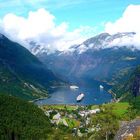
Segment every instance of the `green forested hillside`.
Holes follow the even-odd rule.
[[[29,82],[22,78],[17,75],[14,71],[1,61],[0,62],[0,93],[12,95],[23,98],[24,99],[28,99],[26,100],[37,98],[44,96],[46,96],[47,92],[46,90],[43,90],[43,88],[38,86],[36,86],[30,82]],[[35,87],[32,86],[34,85]]]
[[[70,128],[63,125],[60,125],[58,126],[54,124],[52,124],[50,118],[45,115],[45,112],[44,112],[37,106],[32,103],[27,103],[29,102],[20,99],[16,97],[4,95],[5,94],[1,94],[0,97],[0,140],[61,140],[65,139],[70,140],[80,140],[80,138],[74,137],[73,137],[71,129],[68,129]]]
[[[112,90],[117,96],[118,97],[124,96],[122,97],[124,97],[123,100],[132,100],[133,97],[136,97],[140,95],[140,89],[139,91],[140,87],[140,66],[137,66],[135,70],[134,70],[130,73],[128,73],[126,77],[128,78],[125,80],[120,81],[119,84],[115,85],[112,89]]]
[[[11,96],[0,95],[0,139],[3,140],[17,140],[22,139],[20,140],[34,139],[32,140],[46,139],[51,132],[52,134],[52,129],[50,123],[48,119],[42,111],[41,109],[34,105],[21,100]]]
[[[5,36],[1,35],[0,42],[0,92],[3,93],[8,93],[8,94],[24,98],[25,99],[31,99],[38,98],[44,96],[46,96],[47,90],[51,85],[57,84],[61,81],[57,78],[56,78],[54,74],[49,70],[33,55],[26,49],[20,45],[16,43],[11,41],[7,38]]]

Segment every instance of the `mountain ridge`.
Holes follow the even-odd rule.
[[[113,85],[117,83],[121,78],[125,76],[125,75],[129,70],[129,72],[139,64],[140,60],[140,50],[136,48],[140,47],[138,46],[132,45],[133,42],[129,45],[122,43],[122,45],[118,44],[118,41],[120,44],[121,40],[125,39],[131,41],[132,38],[135,37],[136,33],[132,32],[126,32],[122,33],[118,33],[112,36],[107,33],[104,33],[96,36],[87,40],[81,44],[76,46],[76,45],[72,46],[69,51],[57,51],[54,53],[49,54],[44,51],[35,55],[50,69],[60,77],[64,79],[68,79],[70,81],[75,82],[75,80],[84,79],[85,81],[89,79],[101,81]],[[114,43],[117,39],[118,46]],[[108,43],[110,45],[104,45]],[[118,36],[119,37],[119,41],[118,40]]]
[[[60,80],[49,70],[40,61],[25,48],[17,43],[13,42],[3,35],[1,33],[0,38],[0,84],[1,82],[0,91],[2,93],[9,94],[17,96],[20,96],[26,99],[32,99],[47,96],[48,90],[47,90],[50,86],[54,84],[57,84],[62,81]]]
[[[86,40],[82,43],[80,44],[76,44],[69,47],[69,49],[62,51],[57,50],[51,53],[60,53],[58,54],[65,53],[72,53],[76,52],[80,54],[87,51],[92,49],[97,50],[102,49],[111,48],[115,46],[116,47],[120,47],[118,46],[123,47],[125,44],[126,46],[127,41],[131,42],[131,38],[132,39],[135,37],[136,33],[134,32],[121,32],[123,33],[118,33],[111,35],[108,33],[102,33],[93,37],[90,38]],[[34,54],[38,56],[45,53],[48,53],[48,49],[47,46],[43,46],[37,43],[37,42],[32,41],[29,43],[31,47],[30,51]],[[118,43],[119,45],[119,46],[117,45]]]

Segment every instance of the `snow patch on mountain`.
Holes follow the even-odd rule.
[[[42,54],[44,53],[48,54],[58,52],[61,54],[71,53],[76,52],[79,54],[81,54],[89,50],[98,50],[103,49],[112,48],[116,49],[122,47],[126,47],[126,48],[134,50],[135,49],[140,49],[140,42],[138,38],[139,38],[138,34],[137,34],[134,32],[125,32],[121,33],[118,33],[111,35],[107,33],[103,33],[89,39],[80,44],[76,45],[74,45],[70,47],[66,50],[63,51],[55,50],[52,51],[47,49],[51,48],[46,44],[47,45],[42,45],[40,44],[32,47],[31,52],[36,55]]]
[[[122,47],[126,47],[133,50],[134,49],[140,49],[140,43],[136,43],[136,39],[135,39],[137,36],[137,34],[133,32],[128,32],[130,33],[119,33],[112,35],[106,34],[104,33],[94,37],[82,43],[76,50],[80,55],[82,51],[83,52],[84,52],[90,49],[97,50],[110,48],[114,48],[114,49]]]
[[[82,44],[81,44],[78,49],[79,54],[81,54],[89,49],[88,48],[86,45]]]

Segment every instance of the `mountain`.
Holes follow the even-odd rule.
[[[45,96],[47,95],[47,89],[52,85],[56,84],[60,82],[60,80],[49,70],[33,55],[26,49],[20,45],[14,42],[13,42],[3,35],[1,33],[0,38],[0,93],[3,93],[21,97],[25,99],[32,99]]]
[[[87,51],[87,50],[94,49],[92,50],[97,50],[109,48],[115,47],[116,48],[121,47],[125,44],[132,47],[132,41],[131,43],[132,38],[137,34],[134,32],[122,32],[124,33],[119,33],[112,35],[111,35],[108,33],[102,33],[98,35],[88,39],[81,44],[71,46],[68,50],[64,51],[56,51],[61,54],[61,53],[65,53],[76,52],[80,54]],[[31,47],[31,49],[30,49],[32,53],[36,55],[49,54],[48,47],[47,43],[45,47],[45,45],[41,45],[36,42],[32,41],[28,41],[26,42],[30,42],[29,43]],[[128,44],[127,42],[129,42],[129,45]]]
[[[132,85],[131,88],[132,92],[134,96],[140,96],[140,66],[138,66],[134,72],[131,78]]]
[[[76,45],[71,46],[68,51],[57,51],[54,53],[48,53],[47,49],[44,47],[40,45],[35,45],[35,42],[31,44],[35,46],[31,48],[31,52],[35,54],[44,64],[58,76],[64,79],[69,79],[69,81],[74,82],[80,81],[82,79],[86,81],[92,80],[96,80],[106,82],[109,84],[113,85],[115,84],[124,77],[125,80],[125,75],[129,72],[131,72],[139,63],[140,65],[140,50],[137,48],[140,46],[135,46],[132,41],[133,39],[136,35],[136,33],[132,32],[125,32],[123,33],[119,33],[112,35],[105,33],[100,34],[85,41],[82,44]]]
[[[132,100],[134,96],[135,97],[140,96],[140,65],[138,66],[137,66],[135,70],[134,69],[131,73],[127,73],[127,80],[123,81],[121,81],[116,85],[112,88],[112,90],[115,94],[116,92],[117,97],[119,97],[123,96],[123,100]]]

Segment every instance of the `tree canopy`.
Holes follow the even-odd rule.
[[[33,140],[46,139],[52,132],[51,124],[50,123],[48,119],[45,115],[44,112],[35,105],[14,97],[10,96],[0,95],[0,139],[16,140],[21,139],[25,140],[29,139]]]

